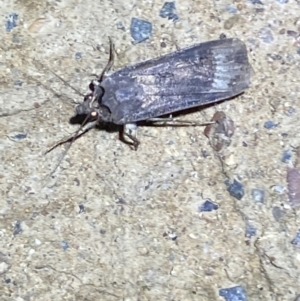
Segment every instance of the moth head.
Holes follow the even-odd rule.
[[[89,86],[89,88],[91,91],[91,92],[85,95],[84,98],[83,102],[76,107],[76,114],[79,115],[89,115],[92,111],[98,107],[98,103],[99,99],[102,95],[103,94],[101,88],[100,83],[97,82],[99,81],[92,81]]]
[[[95,81],[92,81],[89,87],[91,91],[89,94],[85,95],[84,100],[83,102],[76,107],[76,114],[79,115],[84,115],[89,116],[88,121],[93,121],[98,119],[101,120],[105,121],[109,121],[110,113],[109,109],[101,104],[102,97],[104,93],[104,90],[98,80],[93,80]]]

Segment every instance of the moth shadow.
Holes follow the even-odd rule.
[[[126,141],[124,134],[124,125],[118,125],[113,123],[107,122],[99,122],[94,128],[100,131],[105,131],[109,133],[119,133],[119,139],[124,142],[124,143],[134,147],[133,143]],[[196,107],[178,111],[171,114],[172,118],[176,118],[176,121],[180,121],[180,116],[184,116],[201,111],[210,107],[215,106],[216,103],[208,104]],[[150,127],[163,127],[167,125],[162,122],[164,121],[158,123],[154,121],[149,120],[137,121],[136,124],[137,126]],[[76,125],[74,124],[80,125],[85,124],[87,115],[75,115],[69,119],[70,124]],[[183,123],[191,121],[187,119],[183,120],[182,118],[182,124],[172,124],[172,126],[177,127],[187,127],[192,125]],[[170,118],[170,114],[166,114],[158,117],[162,119],[166,118],[166,123]]]
[[[115,124],[106,122],[99,122],[95,127],[97,130],[102,131],[106,131],[110,133],[120,132],[122,130],[122,126],[120,125]],[[81,125],[85,122],[86,116],[87,115],[76,115],[72,117],[69,119],[70,124],[74,125],[77,124],[77,125]]]

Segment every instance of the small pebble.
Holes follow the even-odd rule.
[[[175,241],[176,240],[178,236],[177,237],[176,233],[169,233],[168,235],[171,240]]]
[[[32,34],[36,34],[40,32],[46,26],[52,21],[48,18],[41,17],[36,19],[30,24],[28,28],[28,32]]]
[[[76,52],[75,55],[75,59],[78,61],[82,59],[82,52]]]
[[[261,189],[252,189],[252,190],[251,194],[254,201],[258,203],[264,203],[265,199],[265,191]]]
[[[282,56],[278,54],[274,53],[270,53],[268,54],[267,55],[267,56],[274,60],[281,60],[282,58]]]
[[[247,223],[246,225],[245,236],[245,237],[250,238],[253,236],[256,236],[257,231],[256,227],[252,225]]]
[[[264,4],[259,0],[250,0],[250,1],[253,5],[257,4],[262,5]]]
[[[61,246],[65,252],[69,247],[69,245],[67,241],[62,241],[61,244]]]
[[[21,43],[21,40],[19,36],[15,34],[13,34],[12,37],[12,39],[11,39],[13,43]]]
[[[146,247],[142,247],[138,248],[138,251],[140,255],[146,255],[150,252],[149,251]]]
[[[168,18],[168,20],[173,20],[174,22],[178,20],[179,18],[177,14],[175,13],[176,11],[175,2],[165,2],[163,6],[160,11],[159,16],[163,18]]]
[[[163,40],[160,44],[161,48],[165,48],[167,45]]]
[[[85,208],[83,204],[80,204],[79,207],[79,214],[85,212]]]
[[[219,37],[220,40],[226,39],[226,35],[227,34],[221,33]]]
[[[292,244],[298,246],[296,247],[300,247],[300,229],[299,229],[295,237],[291,242]]]
[[[226,10],[230,13],[237,13],[237,11],[238,11],[236,6],[229,4],[231,5],[227,5]]]
[[[35,244],[37,245],[41,245],[42,243],[39,239],[35,238]]]
[[[292,152],[289,150],[285,150],[283,153],[281,161],[284,163],[289,163],[292,157]]]
[[[238,14],[237,14],[233,16],[232,16],[225,21],[224,24],[224,29],[228,30],[232,28],[239,20],[240,18]]]
[[[270,29],[268,28],[262,28],[259,32],[259,36],[264,43],[271,44],[274,40],[273,34],[272,33]]]
[[[286,32],[287,36],[290,36],[295,38],[296,40],[299,34],[298,31],[292,30],[287,30]]]
[[[27,133],[13,133],[7,137],[9,138],[9,139],[15,142],[19,142],[23,140],[27,137]]]
[[[273,189],[276,193],[283,194],[286,190],[287,189],[283,186],[279,185],[275,185],[274,184]]]
[[[130,27],[130,31],[131,35],[134,40],[133,44],[136,44],[141,42],[147,39],[151,36],[152,32],[152,24],[148,21],[135,18],[132,18]]]
[[[5,22],[6,31],[8,32],[12,31],[13,28],[17,26],[18,14],[14,13],[11,13],[8,17],[6,23]]]
[[[121,21],[117,23],[117,29],[124,31],[126,30],[125,27]]]
[[[23,84],[24,83],[20,80],[16,80],[15,82],[14,80],[14,87],[21,87]]]
[[[222,289],[219,290],[219,295],[223,297],[227,301],[247,301],[246,293],[243,287],[239,286],[236,286],[234,287]]]
[[[13,235],[15,236],[19,234],[23,231],[21,224],[21,222],[19,221],[17,221],[14,226]]]
[[[289,107],[285,112],[285,113],[287,116],[291,116],[295,114],[296,110],[294,107]]]
[[[173,253],[170,253],[168,257],[168,258],[170,261],[174,261],[175,259],[175,257]]]
[[[243,198],[244,194],[244,186],[239,182],[234,179],[233,183],[228,182],[230,181],[225,181],[225,185],[227,186],[227,190],[231,196],[235,197],[236,199],[241,200]]]
[[[274,121],[268,120],[270,121],[266,121],[264,124],[264,128],[269,129],[270,129],[274,128],[278,126],[279,125],[273,122]]]
[[[274,206],[272,210],[273,217],[277,220],[275,221],[279,221],[284,215],[284,212],[280,207],[276,206]]]
[[[202,205],[198,206],[198,211],[201,212],[209,212],[215,210],[217,210],[219,208],[218,204],[213,203],[210,199],[207,199]]]

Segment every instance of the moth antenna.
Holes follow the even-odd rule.
[[[102,71],[100,75],[100,76],[93,74],[91,75],[98,77],[96,87],[97,92],[93,91],[94,93],[93,98],[90,103],[91,106],[95,101],[97,101],[102,93],[100,92],[100,88],[101,89],[99,85],[103,80],[105,76],[106,73],[110,70],[113,65],[114,61],[114,46],[111,38],[109,36],[110,49],[108,62],[105,67]]]
[[[48,176],[50,176],[51,177],[56,171],[65,157],[67,153],[71,147],[73,142],[85,134],[97,124],[98,120],[96,120],[93,122],[88,123],[88,125],[83,131],[83,129],[84,126],[86,125],[91,116],[91,114],[89,114],[85,119],[81,125],[78,129],[72,136],[67,138],[60,141],[50,148],[45,152],[45,156],[47,154],[57,147],[64,144],[68,142],[70,142],[59,161],[58,162],[53,170]],[[79,133],[82,129],[82,133],[79,134]]]
[[[114,54],[113,49],[114,51],[114,45],[111,38],[109,37],[110,50],[109,55],[109,59],[107,64],[101,73],[99,77],[99,82],[103,82],[102,81],[104,77],[106,72],[107,73],[110,70],[113,65],[114,61]]]
[[[81,96],[84,96],[84,94],[83,94],[78,90],[72,86],[65,80],[53,71],[48,67],[42,63],[38,61],[37,61],[34,59],[33,61],[35,65],[39,65],[46,69],[56,76],[58,78],[66,85],[76,92],[78,94]],[[55,94],[57,94],[56,92]]]
[[[66,85],[69,87],[78,94],[83,97],[84,97],[84,94],[82,93],[71,85],[65,80],[53,71],[49,69],[49,71],[55,75],[57,77]]]

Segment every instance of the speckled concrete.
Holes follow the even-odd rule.
[[[164,1],[17,1],[1,0],[0,105],[1,190],[0,209],[0,300],[202,300],[224,300],[219,294],[219,289],[240,285],[245,289],[248,300],[294,301],[300,292],[300,250],[290,243],[299,228],[298,212],[290,207],[285,189],[287,166],[281,159],[283,151],[299,146],[300,56],[297,52],[300,23],[299,16],[300,7],[295,0],[283,4],[269,0],[262,0],[263,5],[242,1],[179,1],[176,5],[180,21],[174,23],[158,16]],[[118,139],[118,132],[94,129],[75,142],[57,170],[51,177],[47,177],[59,162],[65,147],[59,147],[45,156],[45,151],[56,142],[74,132],[78,127],[69,123],[80,96],[51,72],[57,73],[82,93],[87,93],[92,73],[100,73],[108,58],[108,36],[112,37],[118,54],[115,63],[115,69],[195,43],[219,38],[223,32],[228,37],[238,37],[246,43],[254,71],[251,89],[239,97],[182,118],[208,122],[216,110],[222,110],[234,121],[236,128],[231,145],[218,155],[214,153],[201,127],[139,127],[140,147],[136,153]],[[132,46],[129,28],[132,16],[153,22],[153,33],[150,40]],[[228,179],[241,181],[245,188],[245,196],[239,201],[229,195],[223,182]],[[198,213],[198,208],[207,197],[220,205],[218,211]],[[12,11],[19,15],[17,26],[10,33],[5,30],[6,19]],[[266,194],[264,203],[256,203],[251,194],[253,189],[263,189]],[[256,236],[245,238],[246,224],[257,228]],[[270,130],[263,127],[269,119],[278,125]],[[82,60],[75,60],[76,52],[82,52]],[[126,30],[116,29],[121,20]],[[274,206],[280,214],[274,215]],[[160,47],[163,40],[167,47]]]

